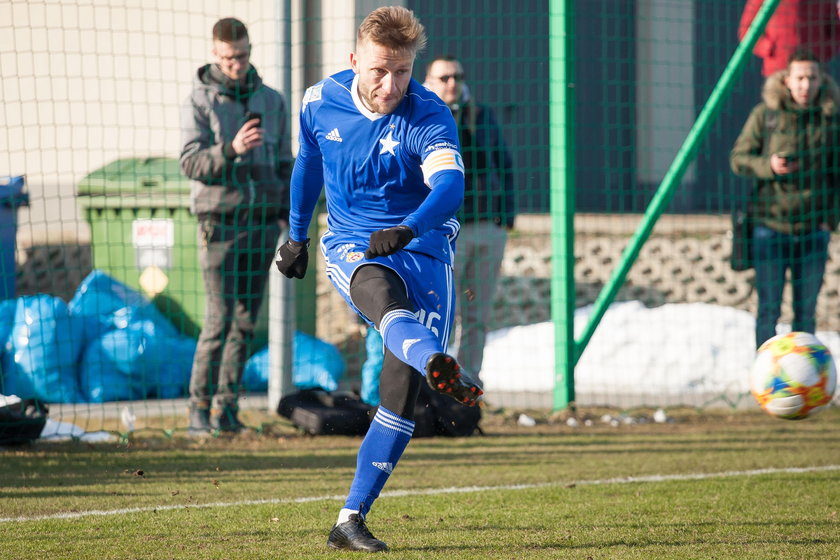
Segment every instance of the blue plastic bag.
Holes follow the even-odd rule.
[[[86,338],[91,341],[86,348],[79,367],[80,390],[87,402],[102,402],[120,400],[139,400],[147,398],[174,398],[184,396],[187,391],[196,341],[180,334],[152,303],[137,291],[116,280],[100,270],[94,270],[81,283],[69,305],[71,312],[83,321]]]
[[[384,343],[381,334],[376,329],[369,327],[367,331],[365,344],[366,352],[366,359],[361,368],[361,386],[360,397],[362,401],[371,406],[378,406],[380,403],[380,397],[379,384],[384,358]]]
[[[141,400],[147,398],[174,398],[184,396],[187,391],[196,341],[179,335],[172,336],[166,331],[160,332],[159,325],[150,319],[132,321],[124,327],[108,331],[88,345],[80,364],[80,391],[88,402],[102,402],[122,400]]]
[[[17,395],[23,399],[36,398],[49,403],[70,403],[81,402],[77,378],[77,362],[84,343],[78,321],[70,315],[67,305],[60,298],[49,295],[17,297],[11,332],[2,355],[3,378],[0,393]]]
[[[252,355],[246,362],[241,383],[244,388],[250,392],[266,392],[268,388],[268,381],[270,364],[269,363],[269,351],[267,346]]]
[[[157,334],[164,336],[181,336],[173,324],[147,299],[137,291],[116,280],[100,270],[94,270],[80,284],[69,304],[70,314],[84,319],[86,340],[94,340],[113,329],[126,328],[131,322],[148,320],[155,324]]]
[[[192,367],[197,341],[189,337],[181,335],[174,337],[167,337],[159,341],[161,354],[165,359],[157,369],[157,376],[152,378],[153,384],[149,396],[163,399],[180,398],[188,395]]]
[[[14,320],[17,299],[9,299],[7,300],[0,300],[0,354],[5,347],[11,333]]]
[[[338,383],[344,374],[346,365],[340,351],[333,345],[325,341],[301,332],[296,332],[293,341],[293,356],[292,373],[294,386],[299,389],[312,389],[319,388],[329,392],[338,389]],[[267,347],[252,355],[246,364],[243,376],[243,384],[247,390],[254,392],[264,392],[268,389],[269,366],[269,353]]]
[[[326,391],[335,391],[338,387],[338,383],[344,374],[346,365],[343,358],[337,347],[325,341],[301,332],[296,332],[294,337],[293,354],[293,384],[300,389],[309,389],[320,388]]]

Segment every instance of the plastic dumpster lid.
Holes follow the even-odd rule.
[[[19,176],[0,176],[0,206],[10,208],[15,208],[29,205],[29,193],[25,191],[26,182],[24,174]]]
[[[160,157],[126,158],[116,160],[88,174],[79,183],[77,193],[83,205],[99,207],[129,207],[133,206],[152,207],[189,206],[190,181],[181,174],[179,162],[176,158]]]
[[[170,190],[189,192],[190,183],[181,173],[178,160],[174,158],[160,157],[149,157],[147,158],[126,158],[116,160],[92,172],[81,180],[78,189],[78,194],[87,196],[106,195],[139,194],[147,190],[164,188]]]

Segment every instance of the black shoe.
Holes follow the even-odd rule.
[[[474,406],[483,392],[479,386],[461,373],[460,366],[454,358],[446,354],[437,353],[430,358],[426,366],[426,381],[432,389],[442,394],[446,395],[467,406]]]
[[[213,428],[210,422],[210,409],[198,407],[196,404],[190,404],[189,413],[188,435],[191,437],[207,437],[212,434]]]
[[[210,423],[213,429],[217,429],[221,432],[234,433],[240,432],[245,426],[238,420],[238,409],[231,406],[223,406],[218,413],[213,413],[210,419]]]
[[[366,526],[364,519],[358,514],[351,514],[348,521],[340,524],[336,524],[332,529],[328,538],[327,544],[330,548],[339,550],[350,550],[370,552],[383,552],[388,550],[388,546],[384,542],[377,539],[372,535]]]

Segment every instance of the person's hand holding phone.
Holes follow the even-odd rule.
[[[771,154],[770,161],[770,166],[775,175],[787,175],[795,173],[799,170],[799,161],[792,155],[781,153]]]
[[[232,147],[237,155],[242,155],[255,148],[262,145],[264,131],[261,127],[261,114],[248,111],[245,115],[245,122],[237,133],[232,142]]]

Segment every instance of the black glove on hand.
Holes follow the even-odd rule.
[[[308,253],[309,237],[303,242],[299,242],[289,239],[282,245],[278,249],[275,256],[275,263],[279,271],[288,278],[295,278],[302,279],[305,275],[308,263]]]
[[[406,246],[414,237],[414,234],[410,227],[402,225],[394,227],[380,230],[371,233],[369,241],[369,247],[365,253],[365,258],[371,258],[379,256],[387,256],[395,253]]]

